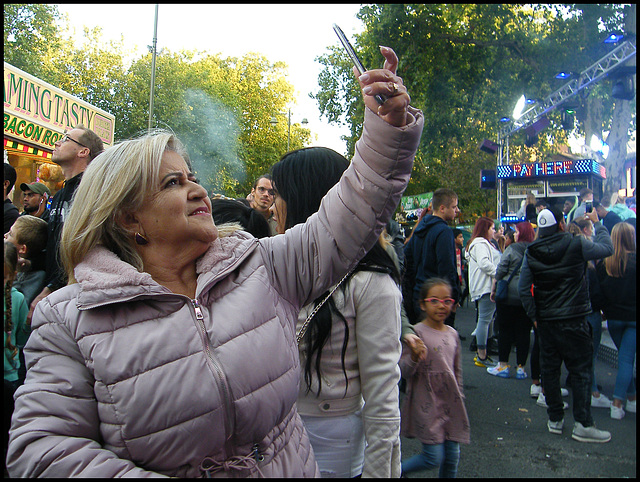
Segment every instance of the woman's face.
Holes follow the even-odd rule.
[[[493,225],[492,224],[489,228],[487,235],[487,239],[490,240],[494,237],[496,233],[495,226]]]
[[[593,223],[591,222],[589,222],[587,226],[584,228],[582,230],[585,236],[590,237],[594,236],[593,235]]]
[[[198,252],[197,257],[205,252],[211,242],[215,240],[218,234],[211,213],[211,202],[205,189],[196,182],[194,174],[190,172],[182,156],[174,152],[167,151],[163,154],[159,174],[159,186],[147,198],[140,209],[133,214],[136,219],[143,234],[149,242],[148,248],[168,246],[184,252],[185,248],[196,248],[190,252]]]
[[[518,242],[519,234],[519,232],[518,228],[515,228],[514,237],[514,242]]]
[[[457,245],[461,247],[464,245],[464,237],[462,233],[460,233],[455,239]]]
[[[283,234],[285,231],[285,226],[287,214],[287,206],[286,201],[283,200],[281,196],[278,195],[277,190],[274,197],[274,201],[270,209],[273,214],[273,218],[276,222],[277,225],[276,230],[278,234]]]

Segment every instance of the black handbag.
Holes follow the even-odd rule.
[[[510,283],[513,278],[519,271],[523,261],[524,255],[517,267],[511,274],[507,280],[502,279],[497,281],[496,288],[495,298],[496,302],[506,302],[508,298],[508,288]]]

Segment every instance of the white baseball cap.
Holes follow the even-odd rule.
[[[539,228],[546,228],[551,227],[557,224],[556,218],[551,211],[547,209],[543,209],[538,215],[537,220],[537,224]]]

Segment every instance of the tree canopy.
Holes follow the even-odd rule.
[[[249,53],[240,58],[225,58],[205,52],[189,51],[172,52],[167,48],[157,54],[152,127],[169,128],[185,143],[196,175],[208,190],[231,196],[245,197],[256,178],[265,173],[287,150],[288,123],[282,121],[272,125],[270,120],[295,103],[293,86],[287,81],[287,67],[281,62],[271,62],[261,54]],[[152,53],[136,57],[126,50],[124,42],[103,42],[100,28],[84,31],[85,42],[76,46],[67,34],[69,26],[65,19],[61,18],[55,5],[21,4],[5,4],[5,61],[113,114],[116,118],[115,142],[130,138],[148,130]],[[302,148],[310,139],[310,131],[295,123],[291,127],[290,149]]]
[[[553,77],[559,70],[580,72],[605,55],[610,47],[601,42],[608,31],[617,30],[635,36],[635,5],[603,4],[372,4],[362,6],[358,14],[366,29],[353,42],[367,68],[382,67],[378,45],[392,46],[400,58],[399,73],[412,96],[412,105],[424,111],[425,126],[407,194],[417,194],[445,186],[456,190],[465,212],[488,214],[495,211],[495,191],[479,190],[479,170],[495,168],[496,158],[476,148],[484,138],[496,140],[501,117],[508,116],[522,93],[531,99],[542,99],[563,85]],[[286,152],[288,124],[282,114],[295,102],[293,86],[286,80],[287,66],[251,52],[240,58],[223,58],[218,54],[194,51],[172,52],[165,48],[157,56],[152,126],[172,129],[186,144],[197,174],[207,189],[233,196],[246,196],[254,179],[267,171]],[[152,53],[136,56],[126,50],[124,41],[103,42],[100,28],[84,30],[85,42],[75,46],[70,39],[68,22],[53,4],[5,4],[4,60],[116,116],[116,141],[128,138],[148,129]],[[605,162],[609,190],[623,186],[623,166],[630,134],[635,132],[635,96],[631,101],[612,98],[610,80],[604,80],[572,99],[578,121],[573,129],[561,129],[561,108],[550,113],[551,125],[531,148],[524,145],[524,132],[516,132],[509,141],[511,162],[543,161],[555,154],[571,132],[590,139],[593,134],[609,143],[611,152]],[[324,117],[332,122],[349,126],[350,134],[345,140],[350,155],[361,132],[364,106],[346,54],[334,45],[317,59],[323,66],[314,96]],[[310,131],[295,123],[291,127],[291,149],[302,147],[310,140]],[[272,125],[270,121],[275,115],[284,121]]]
[[[611,29],[625,32],[625,18],[635,17],[635,6],[610,5],[420,4],[375,4],[362,7],[358,15],[366,28],[354,41],[365,65],[371,68],[380,67],[381,59],[377,45],[391,46],[401,59],[398,71],[409,91],[413,105],[424,112],[425,126],[407,194],[416,194],[442,187],[452,188],[457,192],[465,209],[478,213],[488,213],[495,210],[495,192],[479,190],[479,171],[495,167],[496,157],[480,152],[477,147],[484,138],[496,140],[500,125],[499,118],[510,115],[517,100],[524,92],[529,99],[542,99],[563,85],[553,77],[561,70],[581,72],[607,53],[608,46],[601,42]],[[347,123],[352,134],[347,140],[350,155],[362,128],[362,104],[356,83],[350,72],[351,64],[343,51],[334,47],[317,59],[324,66],[319,78],[319,90],[314,96],[328,121]],[[611,82],[601,82],[589,90],[576,107],[580,120],[574,131],[589,138],[593,134],[606,141],[605,133],[624,132],[625,140],[635,127],[635,99],[631,102],[611,98]],[[559,150],[557,145],[566,143],[568,132],[561,128],[561,109],[550,113],[551,125],[532,148],[524,146],[524,134],[518,131],[511,140],[510,157],[513,162],[541,162]],[[626,155],[626,141],[612,150],[606,162],[609,184],[616,189],[623,184],[621,165]]]

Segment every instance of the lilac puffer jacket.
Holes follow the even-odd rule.
[[[10,477],[229,476],[307,477],[319,475],[310,444],[296,407],[300,374],[295,332],[298,310],[333,285],[370,249],[393,212],[408,181],[423,122],[421,112],[411,108],[410,125],[394,129],[368,110],[365,115],[365,128],[352,163],[337,186],[326,196],[318,213],[285,234],[258,240],[240,231],[216,240],[197,264],[198,280],[195,300],[172,292],[102,248],[95,248],[75,270],[78,283],[59,289],[38,304],[33,319],[32,333],[25,349],[28,371],[26,383],[16,391],[7,463]]]

